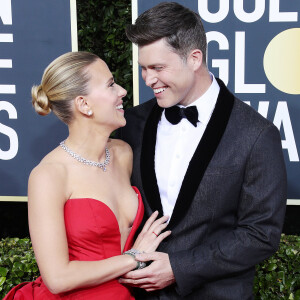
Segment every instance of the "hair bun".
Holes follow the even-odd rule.
[[[39,86],[33,86],[31,91],[32,99],[32,104],[36,112],[41,115],[46,115],[50,113],[51,111],[51,104],[46,93],[43,90],[41,85],[37,85]]]

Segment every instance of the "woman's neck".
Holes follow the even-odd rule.
[[[110,134],[110,132],[106,131],[94,130],[91,128],[75,127],[69,126],[69,135],[65,142],[65,143],[72,151],[86,159],[98,162],[105,160],[105,148],[108,147],[108,143]]]

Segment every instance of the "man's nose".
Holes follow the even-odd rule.
[[[150,87],[157,82],[157,78],[155,72],[153,72],[150,70],[148,70],[148,72],[147,70],[144,78],[146,85]]]

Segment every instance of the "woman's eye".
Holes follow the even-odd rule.
[[[113,82],[108,86],[112,87],[115,83],[116,82]]]

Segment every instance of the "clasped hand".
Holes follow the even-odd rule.
[[[166,228],[167,224],[168,216],[164,216],[156,220],[158,213],[156,210],[150,217],[145,224],[141,232],[134,243],[133,248],[138,250],[143,253],[135,256],[138,261],[147,262],[152,261],[150,265],[143,269],[129,272],[123,275],[119,280],[119,282],[125,284],[136,287],[142,288],[149,292],[163,288],[170,285],[175,282],[174,275],[170,263],[168,254],[160,252],[154,252],[157,248],[163,239],[170,235],[171,231],[161,232]]]
[[[167,253],[157,252],[147,253],[137,255],[136,259],[143,262],[152,261],[152,263],[147,267],[143,269],[138,270],[129,272],[121,277],[119,280],[120,283],[129,285],[135,287],[142,288],[149,292],[162,289],[174,283],[175,281],[174,275],[170,264],[169,257]]]

